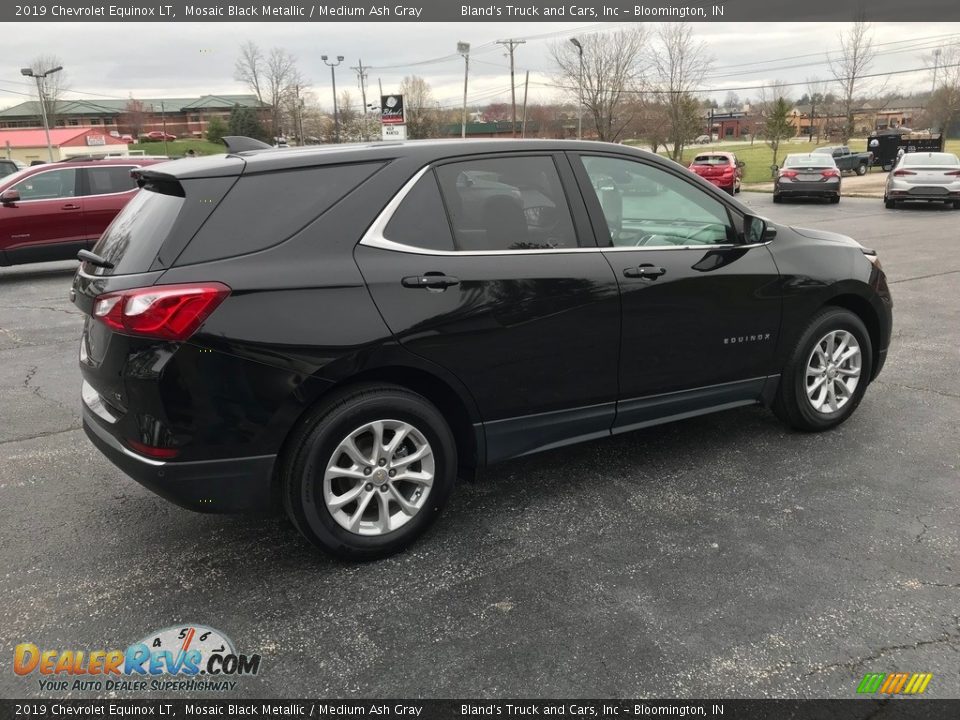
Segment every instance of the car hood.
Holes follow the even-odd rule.
[[[837,243],[853,247],[864,248],[859,242],[847,236],[837,233],[822,230],[791,226],[792,230],[803,237]]]

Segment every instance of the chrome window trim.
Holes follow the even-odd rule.
[[[662,246],[615,246],[510,250],[462,251],[443,251],[423,248],[389,240],[384,236],[384,231],[402,202],[416,184],[434,166],[428,165],[416,172],[390,200],[364,234],[358,244],[363,246],[398,252],[431,256],[452,257],[477,256],[502,256],[635,251],[672,251],[705,250],[735,248],[750,248],[768,244],[770,242],[747,244],[731,243],[707,245],[703,244]]]

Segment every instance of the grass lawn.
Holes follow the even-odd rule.
[[[745,164],[743,179],[743,183],[755,183],[770,182],[772,178],[770,168],[773,163],[773,151],[764,141],[757,139],[753,145],[740,143],[722,143],[695,146],[685,149],[682,156],[682,163],[687,166],[695,155],[713,150],[734,152]],[[826,140],[816,143],[800,140],[781,143],[778,153],[778,164],[782,164],[783,157],[789,153],[802,153],[814,148],[832,144]],[[945,151],[960,154],[960,138],[946,141]],[[853,140],[850,144],[851,149],[857,152],[866,152],[866,140]],[[660,151],[661,156],[669,156],[665,151]],[[645,147],[639,143],[637,147]]]
[[[130,150],[142,150],[148,155],[153,154],[166,154],[172,157],[184,155],[189,149],[193,149],[197,155],[223,154],[226,148],[221,144],[217,144],[201,139],[179,139],[174,141],[167,141],[166,145],[167,149],[165,153],[163,141],[142,142],[130,146]]]

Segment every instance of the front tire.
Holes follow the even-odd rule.
[[[354,560],[370,560],[388,556],[405,548],[427,529],[446,504],[455,481],[457,462],[456,445],[451,431],[438,409],[424,397],[398,386],[377,384],[351,387],[312,410],[291,437],[281,471],[284,505],[293,523],[309,542],[335,557]]]
[[[872,344],[866,328],[858,316],[846,309],[828,306],[814,316],[799,339],[783,371],[773,407],[775,414],[785,423],[794,429],[810,432],[824,431],[842,423],[856,410],[868,385],[872,370]]]

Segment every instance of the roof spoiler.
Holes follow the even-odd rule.
[[[221,139],[226,147],[228,153],[233,153],[245,151],[267,149],[272,149],[271,145],[255,139],[243,136],[225,136]]]

